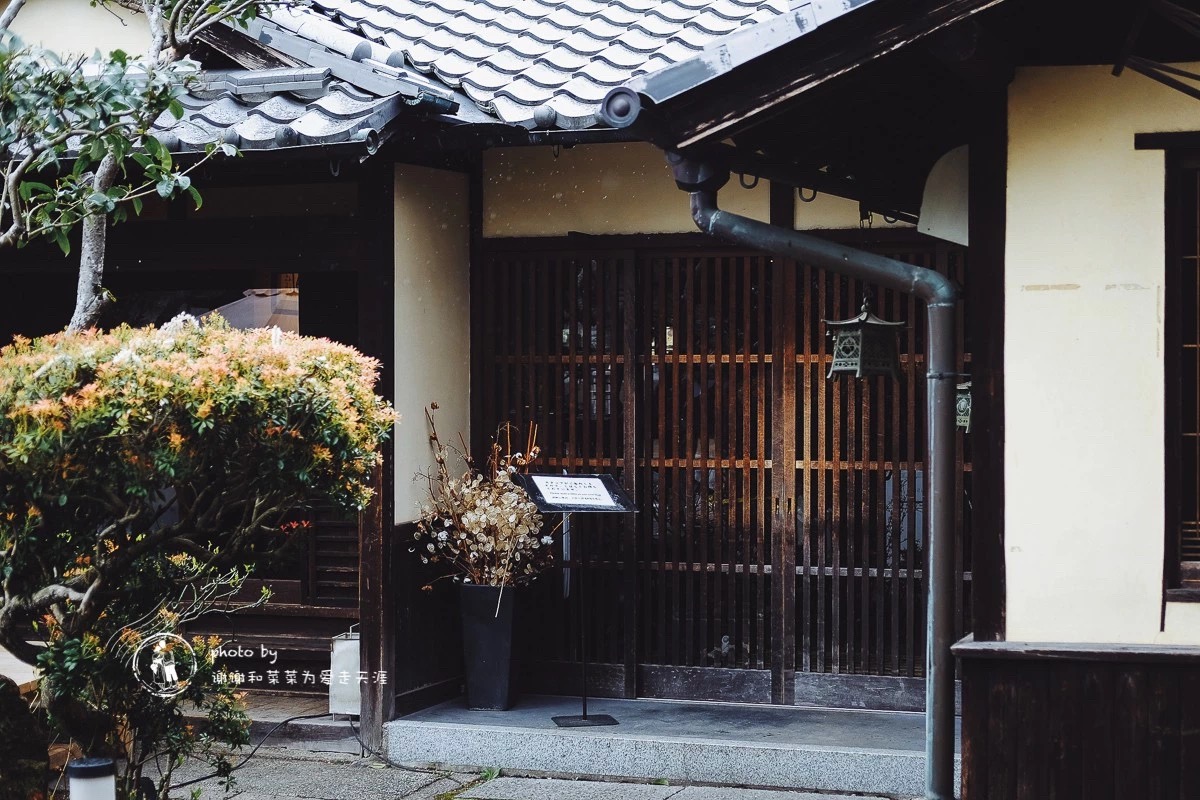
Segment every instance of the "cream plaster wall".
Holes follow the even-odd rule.
[[[441,406],[436,417],[440,433],[449,438],[461,431],[469,442],[470,372],[468,182],[465,174],[412,166],[395,167],[395,374],[394,405],[402,416],[395,438],[395,522],[414,521],[416,504],[425,499],[422,485],[412,480],[417,472],[431,470],[433,462],[423,409],[433,401]]]
[[[1108,67],[1021,69],[1010,89],[1006,304],[1006,504],[1007,633],[1009,640],[1144,643],[1200,643],[1200,608],[1168,608],[1166,633],[1160,632],[1163,549],[1163,359],[1161,350],[1164,259],[1164,160],[1162,151],[1135,151],[1134,133],[1200,129],[1200,102],[1132,73],[1114,79]]]
[[[63,55],[90,55],[97,49],[105,53],[119,48],[132,55],[144,55],[149,39],[148,30],[143,16],[111,3],[105,8],[90,6],[87,0],[28,0],[12,24],[12,29],[24,42],[41,45]],[[0,0],[0,9],[8,3]]]
[[[686,195],[677,188],[661,151],[649,144],[629,143],[562,148],[556,158],[551,147],[504,148],[485,151],[483,176],[484,230],[485,237],[521,237],[558,236],[573,232],[592,234],[695,233]],[[858,203],[821,194],[813,203],[797,203],[797,227],[802,229],[858,227]],[[718,195],[724,209],[766,221],[769,217],[769,192],[766,180],[753,189],[740,187],[736,176]],[[883,225],[882,219],[876,216],[876,225]]]

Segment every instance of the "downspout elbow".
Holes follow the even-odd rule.
[[[716,216],[721,213],[716,204],[716,195],[715,191],[698,191],[690,193],[690,203],[692,218],[699,229],[706,234],[714,235]]]
[[[931,308],[953,307],[960,299],[960,290],[954,282],[938,272],[828,241],[788,228],[782,228],[720,210],[717,204],[717,191],[729,181],[730,173],[728,165],[718,160],[691,160],[677,153],[668,153],[667,158],[679,188],[689,193],[692,218],[698,228],[705,233],[741,245],[776,253],[787,257],[805,260],[818,266],[915,295]]]
[[[914,282],[912,293],[924,302],[931,309],[941,307],[954,307],[961,300],[962,292],[959,286],[951,279],[933,270],[923,268],[921,273]]]

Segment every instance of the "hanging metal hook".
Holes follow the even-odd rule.
[[[759,184],[760,176],[755,175],[752,182],[748,183],[747,182],[745,173],[739,173],[739,182],[742,187],[746,189],[753,189]]]
[[[807,197],[804,194],[804,187],[797,187],[797,195],[801,202],[810,203],[814,201],[819,193],[814,189],[811,190],[811,195]]]
[[[330,159],[329,166],[330,174],[334,177],[340,177],[341,162],[340,159]]]
[[[898,218],[890,216],[884,214],[883,218],[886,223],[890,225],[898,223]]]
[[[561,153],[562,147],[560,144],[554,144],[551,149],[552,155],[554,159],[558,159]]]

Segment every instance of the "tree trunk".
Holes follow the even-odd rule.
[[[83,221],[80,262],[75,309],[67,331],[80,331],[95,326],[100,313],[109,300],[102,284],[105,260],[108,219],[106,214],[98,212],[86,217]],[[110,152],[101,160],[93,180],[93,190],[103,193],[113,186],[119,170],[119,160]]]
[[[0,16],[0,31],[6,30],[11,24],[14,19],[27,0],[12,0]]]

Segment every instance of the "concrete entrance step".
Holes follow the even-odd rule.
[[[609,728],[557,728],[550,717],[579,713],[579,699],[531,695],[507,712],[469,711],[461,700],[448,702],[386,724],[387,757],[394,762],[464,768],[501,767],[509,774],[566,774],[723,785],[906,796],[922,795],[924,783],[924,716],[919,714],[640,700],[597,699],[589,702],[589,714],[611,714],[621,724]]]

